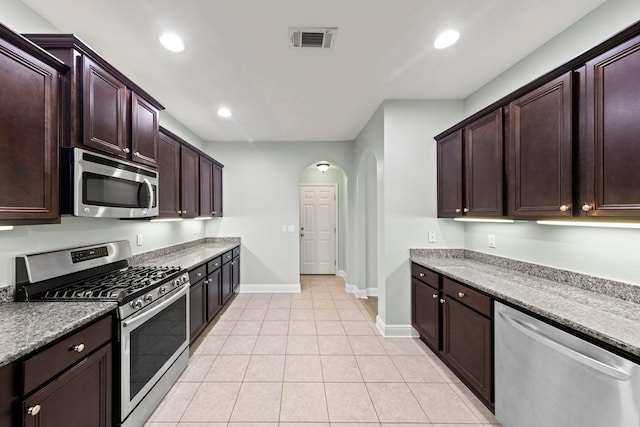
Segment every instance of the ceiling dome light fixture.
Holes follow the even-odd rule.
[[[456,43],[460,36],[459,32],[453,30],[449,30],[440,34],[437,38],[434,43],[434,47],[437,49],[443,49],[451,46]]]
[[[326,162],[321,162],[316,165],[317,169],[321,172],[324,173],[330,168],[330,164]]]
[[[175,52],[182,52],[185,48],[184,44],[180,38],[180,37],[175,34],[171,33],[163,33],[159,38],[160,43],[168,50]]]
[[[232,113],[230,109],[226,107],[221,107],[217,110],[217,114],[221,117],[226,118],[230,118],[232,115]]]

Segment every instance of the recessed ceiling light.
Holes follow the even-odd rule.
[[[159,36],[159,40],[164,47],[169,50],[173,52],[182,52],[185,48],[184,44],[180,38],[176,35],[172,33],[166,33]]]
[[[438,36],[434,43],[434,47],[437,49],[443,49],[449,47],[455,43],[459,39],[460,35],[457,31],[450,30],[442,33]]]
[[[218,109],[217,113],[219,116],[224,118],[228,118],[232,116],[232,112],[228,108],[224,107],[222,107]]]

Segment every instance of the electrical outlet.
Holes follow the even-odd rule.
[[[281,231],[283,232],[287,232],[287,225],[282,225],[282,227]]]
[[[495,235],[488,235],[488,247],[493,248],[497,247],[496,246],[496,239]]]
[[[437,239],[436,238],[436,232],[434,231],[429,231],[428,234],[428,243],[436,243]]]
[[[288,227],[287,231],[290,232],[295,232],[295,225],[288,225]]]
[[[142,246],[143,244],[143,235],[141,234],[137,234],[136,237],[137,246]]]

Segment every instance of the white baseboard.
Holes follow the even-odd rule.
[[[336,274],[336,276],[341,277],[347,282],[347,275],[345,271],[343,270],[338,270]]]
[[[376,297],[378,296],[378,288],[366,288],[367,296]]]
[[[345,291],[352,294],[358,298],[362,299],[366,299],[368,296],[367,290],[363,290],[359,289],[354,285],[351,285],[347,283],[345,285]]]
[[[415,329],[410,325],[388,325],[383,322],[380,316],[376,316],[376,325],[378,329],[384,337],[392,337],[415,338],[419,338],[419,335]]]
[[[237,292],[240,293],[301,293],[301,288],[299,283],[297,284],[240,284]]]

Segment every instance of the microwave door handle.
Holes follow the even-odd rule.
[[[152,209],[153,205],[153,188],[150,182],[146,179],[143,180],[143,181],[147,187],[148,191],[148,198],[147,209],[150,210]]]

